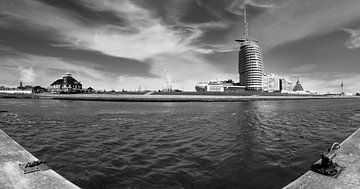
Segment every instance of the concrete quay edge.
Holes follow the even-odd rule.
[[[34,188],[39,189],[78,189],[79,187],[60,175],[56,172],[50,168],[50,169],[43,171],[39,171],[31,173],[25,174],[19,169],[19,164],[37,160],[39,160],[20,145],[3,131],[0,128],[0,189],[30,189]]]
[[[314,172],[310,170],[295,180],[282,188],[285,189],[324,189],[353,188],[360,188],[360,128],[351,135],[340,144],[341,146],[336,153],[337,154],[333,161],[341,166],[344,166],[345,168],[336,179],[331,177],[325,176]]]

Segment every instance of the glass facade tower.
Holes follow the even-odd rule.
[[[239,79],[240,85],[245,86],[247,90],[261,91],[263,86],[262,84],[263,70],[262,56],[261,53],[260,48],[257,42],[253,40],[236,40],[241,43],[240,44],[240,49],[239,53],[238,66]]]

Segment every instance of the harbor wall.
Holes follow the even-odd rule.
[[[62,95],[58,95],[52,94],[54,95],[50,95],[38,96],[41,98],[45,98],[61,100],[82,100],[105,101],[122,101],[153,102],[232,102],[237,101],[260,100],[294,100],[317,99],[343,99],[356,98],[360,99],[359,97],[352,97],[330,96],[226,96],[204,95],[121,95],[99,94],[78,94]]]
[[[108,94],[59,94],[42,93],[38,94],[12,94],[14,95],[6,94],[0,94],[0,98],[38,98],[43,99],[66,100],[77,100],[100,101],[113,101],[136,102],[234,102],[238,101],[261,100],[296,100],[319,99],[360,99],[360,96],[330,96],[318,95],[310,96],[302,95],[280,96],[262,96],[258,95],[244,96],[208,95],[130,95]]]

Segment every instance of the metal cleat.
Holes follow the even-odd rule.
[[[345,168],[346,167],[341,166],[336,163],[335,164],[332,160],[336,157],[336,150],[340,148],[340,144],[336,142],[335,142],[328,151],[327,153],[322,153],[321,156],[321,160],[319,164],[319,161],[314,164],[310,167],[310,170],[323,175],[328,176],[335,178],[337,178],[340,174]]]
[[[36,160],[38,161],[35,161],[19,164],[19,167],[24,174],[26,174],[39,171],[44,171],[49,169],[49,168],[45,163],[45,162],[41,160]]]

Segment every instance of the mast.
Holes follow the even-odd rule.
[[[243,11],[244,23],[244,38],[247,42],[248,38],[248,24],[247,20],[246,16],[247,18],[246,14],[246,10],[244,7]]]
[[[342,93],[340,94],[344,95],[344,85],[342,80],[341,85]]]

